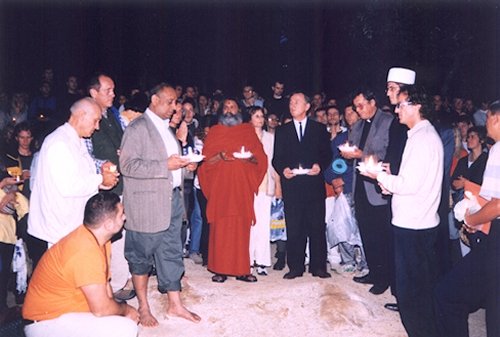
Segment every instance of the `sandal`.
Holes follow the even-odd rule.
[[[114,293],[114,296],[115,300],[120,301],[126,301],[131,299],[135,297],[136,295],[136,293],[134,289],[127,289],[123,288]]]
[[[254,275],[248,274],[249,275],[237,276],[236,279],[237,280],[245,282],[249,282],[254,283],[252,282],[257,282],[257,278]]]
[[[257,269],[257,274],[263,276],[267,276],[268,274],[265,266],[258,266]]]
[[[212,278],[212,281],[218,283],[222,283],[226,281],[227,280],[227,276],[219,274],[215,274]]]

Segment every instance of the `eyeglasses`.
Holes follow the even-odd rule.
[[[407,106],[409,106],[413,105],[413,103],[408,101],[404,101],[400,103],[399,102],[396,106],[396,109],[401,109]]]
[[[385,93],[391,92],[395,92],[399,90],[399,87],[394,86],[390,86],[386,88]]]
[[[268,121],[272,121],[276,122],[279,120],[276,118],[268,118]]]

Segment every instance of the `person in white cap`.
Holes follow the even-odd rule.
[[[392,105],[396,105],[406,100],[408,96],[408,89],[415,84],[416,73],[412,70],[404,68],[394,67],[389,70],[387,78],[387,84],[386,93]],[[402,155],[406,142],[408,128],[403,124],[399,123],[399,119],[395,118],[392,123],[389,130],[389,143],[385,160],[389,165],[391,173],[396,174],[398,173]]]
[[[387,88],[386,92],[392,105],[395,105],[399,103],[398,95],[402,87],[403,88],[407,85],[414,85],[416,77],[416,72],[406,68],[394,67],[389,70],[387,78]]]

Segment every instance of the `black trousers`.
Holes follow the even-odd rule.
[[[209,234],[210,230],[206,215],[207,200],[203,193],[201,189],[195,189],[197,195],[197,199],[199,203],[202,219],[202,230],[200,242],[200,252],[202,256],[203,260],[203,265],[206,265],[208,261]]]
[[[28,234],[26,240],[27,247],[28,249],[28,253],[33,263],[33,270],[34,270],[44,253],[47,251],[48,247],[48,243],[45,241],[38,238],[32,236]]]
[[[393,250],[393,235],[392,226],[390,220],[390,212],[389,205],[374,206],[369,203],[363,186],[361,191],[356,190],[355,197],[355,212],[366,258],[371,277],[377,286],[386,287],[390,285],[393,278],[394,255]]]
[[[435,289],[435,299],[438,329],[442,337],[468,337],[468,315],[480,308],[486,308],[486,324],[488,337],[500,337],[500,220],[493,221],[488,237],[475,247],[453,267],[451,271],[441,279]]]
[[[7,307],[7,289],[9,277],[12,271],[11,266],[13,255],[15,245],[11,244],[3,243],[0,242],[0,309],[3,309]]]
[[[433,304],[433,291],[438,273],[438,263],[435,248],[438,232],[438,228],[422,230],[414,230],[401,228],[394,226],[395,268],[396,289],[397,289],[396,297],[398,303],[401,320],[407,332],[409,337],[437,337],[436,325]]]
[[[193,183],[193,179],[184,179],[183,186],[184,205],[185,211],[185,218],[183,221],[181,231],[181,240],[183,244],[183,248],[187,238],[187,230],[190,225],[191,214],[192,214],[194,203],[193,193],[194,193]]]
[[[309,201],[305,200],[298,201],[296,200],[284,199],[284,203],[287,235],[286,249],[287,253],[287,263],[291,272],[296,272],[301,273],[305,271],[305,250],[308,237],[309,239],[309,249],[310,253],[309,266],[309,273],[326,271],[326,261],[327,257],[326,238],[325,231],[326,227],[325,222],[325,204],[324,200]]]

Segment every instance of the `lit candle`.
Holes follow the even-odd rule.
[[[243,145],[241,148],[241,153],[245,153],[245,148]]]
[[[302,167],[300,163],[298,167],[300,171],[301,169],[302,171]]]
[[[365,161],[365,166],[368,172],[369,171],[376,171],[378,166],[378,163],[375,157],[376,156],[371,155],[370,156],[369,155]]]

